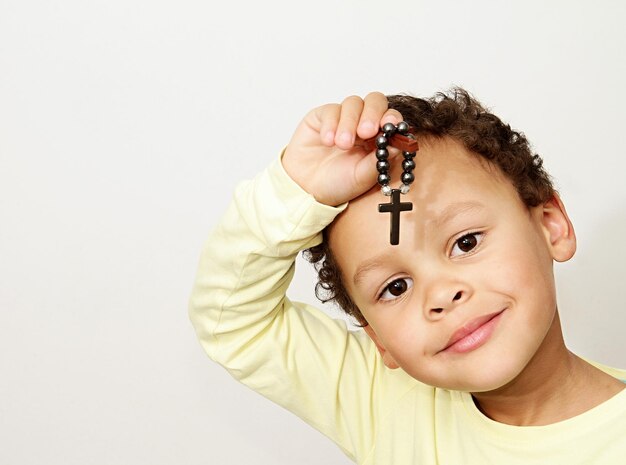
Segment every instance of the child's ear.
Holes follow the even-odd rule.
[[[544,203],[541,207],[541,222],[547,242],[554,260],[558,262],[563,262],[569,260],[574,254],[576,250],[576,238],[573,226],[568,216],[564,206],[559,196],[555,193],[551,199]]]
[[[393,357],[389,353],[385,348],[378,338],[378,337],[370,325],[364,327],[365,331],[369,336],[375,344],[381,355],[384,363],[388,368],[393,369],[397,369],[399,366]]]

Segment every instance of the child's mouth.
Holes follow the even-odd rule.
[[[445,348],[439,351],[449,353],[465,353],[476,349],[486,343],[495,329],[499,321],[501,316],[506,309],[498,312],[479,317],[469,322],[455,332],[449,340]]]

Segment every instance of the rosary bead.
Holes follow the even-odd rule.
[[[386,173],[390,166],[389,162],[385,160],[383,160],[377,162],[377,169],[379,173]]]
[[[414,160],[412,159],[404,159],[402,163],[403,170],[408,172],[412,171],[415,167],[416,165]]]
[[[400,187],[400,192],[403,194],[407,194],[409,191],[410,190],[410,186],[407,184],[402,184]]]
[[[385,173],[380,173],[378,176],[378,182],[381,186],[383,185],[387,185],[390,181],[391,178],[390,178],[389,174]]]
[[[381,189],[382,193],[386,196],[390,196],[392,192],[392,188],[388,185],[383,185]]]
[[[406,135],[409,129],[409,126],[404,120],[397,125],[397,129],[398,133],[403,134],[401,135]]]
[[[416,152],[411,152],[403,151],[403,157],[406,159],[411,159],[415,157],[416,156]]]
[[[402,176],[401,177],[401,181],[405,184],[409,184],[413,182],[414,180],[414,174],[410,172],[403,172]]]
[[[394,135],[396,132],[396,126],[392,123],[385,123],[387,124],[383,125],[382,130],[386,137],[390,137]]]
[[[376,144],[379,149],[386,149],[386,148],[388,145],[388,139],[383,135],[382,135],[376,138]]]
[[[377,149],[376,154],[377,159],[380,161],[383,161],[388,159],[389,153],[387,149],[385,148],[379,148],[381,149]]]

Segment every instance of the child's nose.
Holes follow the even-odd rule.
[[[425,307],[427,313],[426,317],[430,319],[437,319],[443,317],[443,314],[451,310],[460,303],[466,300],[467,296],[469,295],[469,291],[457,285],[453,287],[447,286],[433,291],[427,304]]]

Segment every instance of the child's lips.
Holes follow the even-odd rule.
[[[478,317],[466,323],[452,334],[446,345],[440,352],[448,351],[453,352],[467,352],[479,347],[489,338],[499,320],[499,316],[503,313],[505,309],[503,310]]]

